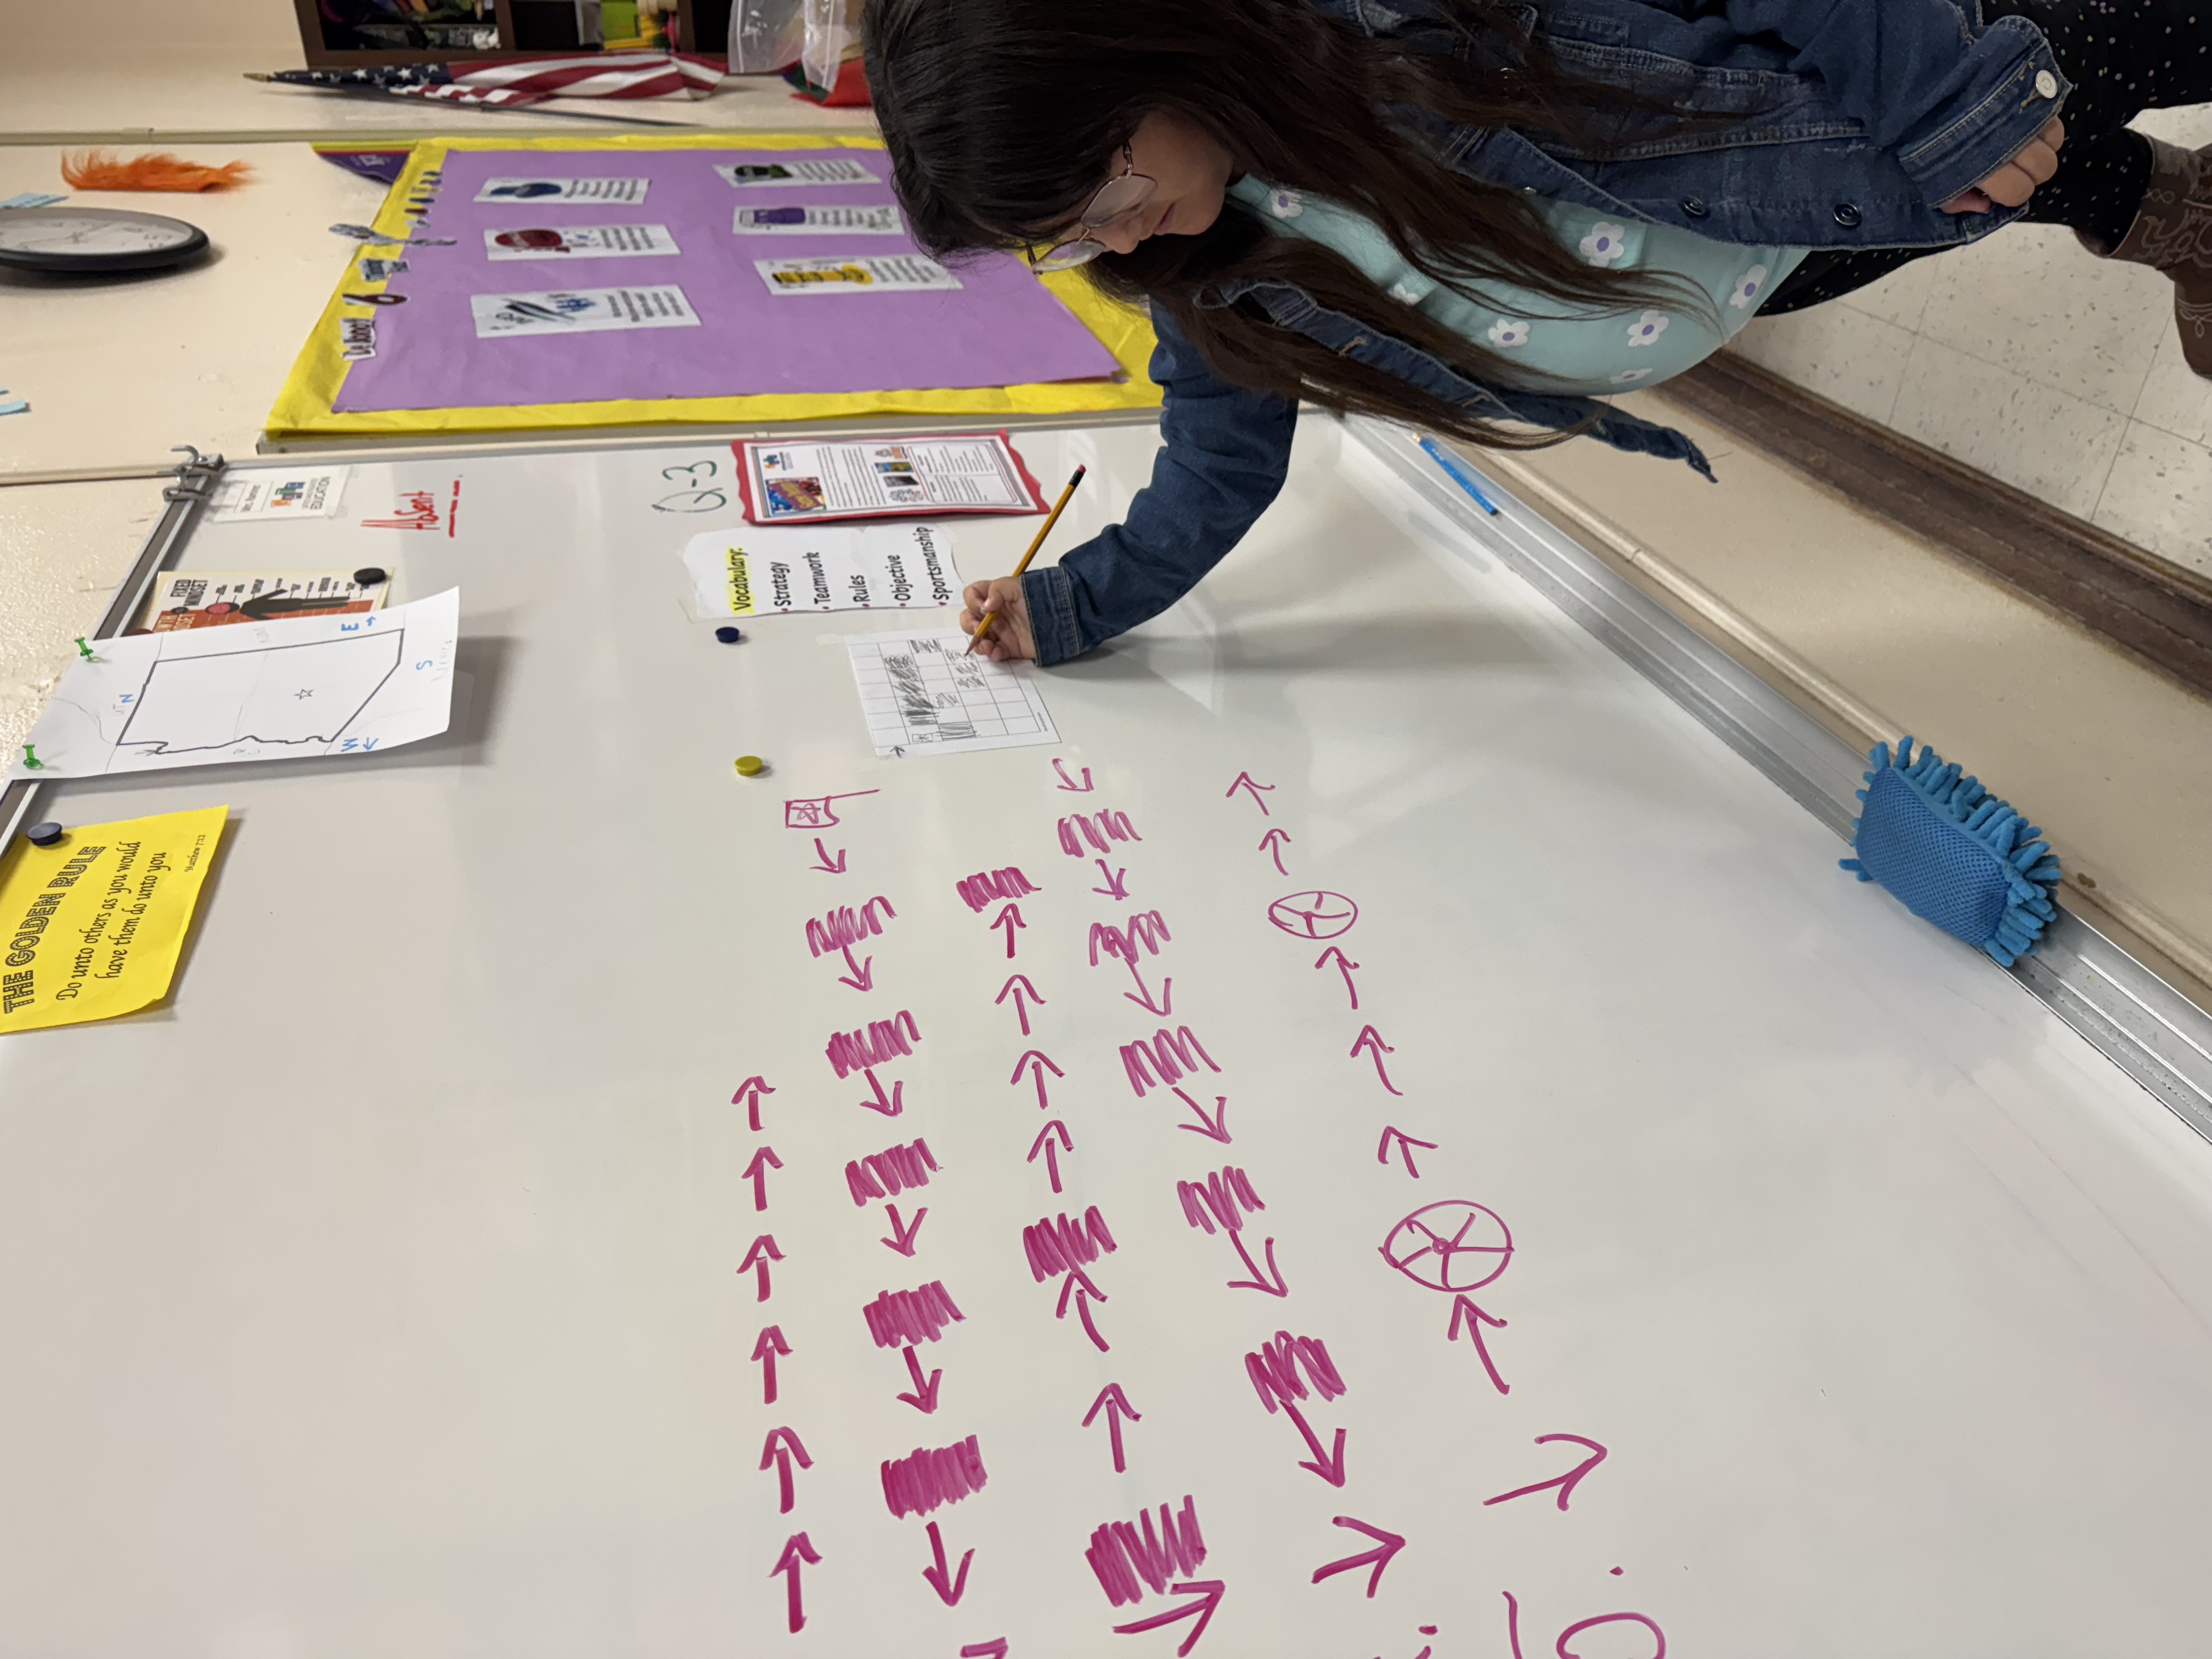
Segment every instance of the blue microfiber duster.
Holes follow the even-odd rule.
[[[1862,881],[1879,881],[1915,914],[1983,951],[2007,968],[2031,951],[2057,912],[2049,890],[2062,878],[2059,860],[2021,815],[1927,747],[1913,757],[1913,738],[1902,738],[1893,762],[1886,743],[1869,751],[1874,766],[1857,797],[1865,804],[1852,837],[1857,858],[1841,862]]]

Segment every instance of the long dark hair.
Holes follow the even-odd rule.
[[[1365,36],[1298,0],[867,0],[862,27],[866,71],[899,194],[921,245],[940,255],[1024,247],[1079,214],[1146,114],[1171,111],[1212,135],[1242,171],[1342,204],[1369,216],[1412,264],[1463,293],[1483,281],[1518,285],[1563,303],[1615,307],[1681,300],[1662,278],[1580,263],[1520,194],[1456,173],[1417,137],[1452,126],[1510,127],[1552,136],[1570,154],[1601,155],[1670,118],[1666,105],[1641,92],[1568,75],[1520,21],[1524,12],[1489,0],[1427,0],[1422,47],[1395,31]],[[1203,234],[1154,237],[1084,268],[1106,293],[1164,312],[1226,380],[1345,412],[1376,414],[1498,447],[1533,447],[1558,438],[1498,423],[1273,323],[1255,301],[1201,305],[1206,291],[1234,277],[1294,285],[1322,306],[1423,349],[1468,374],[1500,384],[1536,385],[1524,369],[1382,293],[1342,256],[1311,240],[1275,234],[1232,204]]]

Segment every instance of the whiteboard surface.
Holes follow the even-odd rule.
[[[1837,842],[1320,421],[1306,422],[1286,497],[1195,597],[1109,653],[1039,678],[1060,745],[895,762],[871,757],[842,637],[933,616],[763,618],[732,648],[684,612],[683,543],[722,520],[653,511],[717,447],[385,462],[357,467],[339,520],[200,527],[185,562],[206,568],[392,566],[408,598],[459,584],[464,607],[453,732],[393,754],[70,785],[49,810],[72,823],[228,802],[234,825],[172,1003],[124,1022],[17,1036],[0,1049],[0,1652],[109,1656],[690,1655],[1166,1655],[1195,1621],[1113,1633],[1198,1598],[1153,1592],[1115,1608],[1084,1560],[1094,1528],[1192,1498],[1220,1599],[1195,1656],[1508,1656],[1510,1593],[1525,1659],[1695,1655],[2078,1655],[2201,1646],[2212,1468],[2212,1151],[1990,965],[1835,870]],[[1392,1269],[1380,1247],[1412,1211],[1459,1200],[1510,1225],[1510,1261],[1471,1294],[1500,1393],[1443,1294]],[[886,1508],[879,1462],[975,1436],[988,1484],[927,1517],[971,1575],[955,1607],[931,1590],[926,1522]],[[1066,543],[1116,516],[1150,468],[1151,431],[1026,434],[1039,476],[1092,467]],[[1340,1488],[1254,1388],[1244,1359],[1281,1331],[1324,1341],[1346,1391],[1298,1402],[1323,1451],[1346,1431]],[[1024,1259],[1023,1228],[1095,1206],[1116,1240],[1064,1319]],[[899,1352],[872,1345],[864,1305],[935,1281],[965,1315],[919,1353],[941,1394],[924,1416]],[[1182,1085],[1234,1139],[1217,1142],[1167,1089],[1133,1090],[1121,1047],[1185,1025],[1216,1064]],[[915,1255],[887,1249],[884,1204],[853,1200],[845,1164],[921,1138],[939,1168],[898,1203]],[[824,1058],[831,1038],[905,1012],[921,1040],[878,1070],[897,1119]],[[1265,1204],[1235,1237],[1192,1226],[1176,1189],[1231,1166]],[[860,992],[805,927],[881,896]],[[1355,899],[1357,925],[1324,942],[1273,925],[1273,902],[1312,889]],[[1089,929],[1157,910],[1167,935],[1133,951],[1156,1019]],[[962,901],[956,883],[1012,866],[1031,883],[1018,931]],[[459,506],[450,531],[362,530],[354,520],[415,491]],[[1010,567],[1030,526],[963,522],[969,574]],[[1062,817],[1126,813],[1104,866],[1061,850]],[[1236,1245],[1272,1238],[1286,1297],[1240,1288]],[[1367,1566],[1311,1576],[1374,1545],[1339,1516],[1406,1539],[1369,1597]],[[783,1425],[807,1449],[787,1516],[762,1442]],[[1135,1409],[1119,1475],[1093,1400],[1113,1382]],[[1483,1500],[1563,1474],[1586,1454],[1565,1434],[1607,1449],[1571,1494]],[[802,1632],[770,1568],[805,1529]],[[787,829],[784,801],[860,793],[819,829]],[[767,1406],[755,1340],[773,1322],[791,1346]],[[776,1240],[768,1301],[741,1261],[761,1233]],[[1056,1196],[1035,1140],[1059,1120]],[[768,1080],[756,1134],[735,1089]],[[1428,1149],[1378,1162],[1388,1127]],[[1045,1001],[993,1001],[1018,971]]]

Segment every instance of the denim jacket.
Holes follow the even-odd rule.
[[[1566,70],[1661,95],[1696,113],[1739,118],[1668,129],[1656,117],[1614,116],[1607,158],[1595,161],[1553,136],[1452,125],[1420,110],[1394,111],[1399,125],[1462,173],[1498,185],[1729,241],[1835,250],[1963,245],[2012,221],[2018,210],[1949,216],[1937,205],[1996,171],[2057,114],[2069,88],[2039,31],[2019,16],[1982,25],[1976,0],[1548,0],[1522,15]],[[1163,392],[1162,451],[1123,521],[1023,580],[1040,663],[1073,658],[1171,606],[1231,550],[1281,489],[1296,422],[1292,401],[1228,386],[1164,317],[1150,374]],[[1486,385],[1284,284],[1239,281],[1216,288],[1201,304],[1256,303],[1277,323],[1484,416],[1560,428],[1594,419],[1591,434],[1620,449],[1684,460],[1710,478],[1710,465],[1686,436],[1595,401]],[[1422,0],[1308,0],[1345,25],[1448,54],[1470,50]]]

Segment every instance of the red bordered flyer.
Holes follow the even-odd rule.
[[[733,444],[745,517],[757,525],[815,523],[843,519],[952,514],[1042,513],[1046,505],[1039,487],[1001,429],[998,432],[833,441],[739,441]]]

